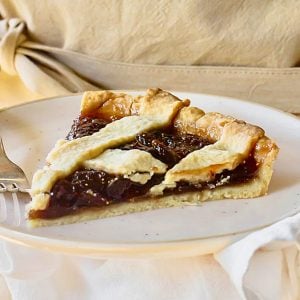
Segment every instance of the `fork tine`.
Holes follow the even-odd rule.
[[[3,193],[7,191],[7,188],[5,184],[1,182],[0,183],[0,193]]]
[[[0,137],[0,222],[8,222],[8,218],[14,226],[20,226],[21,222],[21,207],[18,196],[17,192],[29,192],[29,185],[28,181],[24,172],[18,165],[13,162],[7,157],[1,136]],[[7,192],[11,195],[12,201],[6,202],[6,197],[5,192]],[[13,212],[12,217],[10,212],[12,208]]]
[[[5,197],[3,192],[2,194],[0,191],[0,222],[4,222],[7,218],[7,209]]]
[[[14,210],[14,224],[15,226],[19,226],[21,222],[21,216],[19,200],[18,199],[17,194],[18,193],[14,192],[12,194]]]

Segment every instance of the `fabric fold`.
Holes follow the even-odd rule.
[[[17,73],[14,62],[14,58],[16,50],[26,39],[23,33],[25,26],[24,22],[16,18],[6,20],[1,20],[0,23],[0,63],[1,69],[5,72],[11,75],[16,75]]]
[[[38,50],[32,49],[29,47],[23,47],[27,40],[25,34],[26,27],[24,22],[16,18],[11,19],[5,19],[0,21],[0,64],[1,70],[11,75],[19,75],[22,80],[28,89],[44,96],[55,96],[68,93],[69,92],[80,92],[88,90],[100,89],[82,78],[70,68],[52,57],[50,53],[42,53]]]

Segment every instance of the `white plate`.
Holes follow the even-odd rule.
[[[191,99],[193,105],[208,111],[217,111],[240,118],[263,127],[268,135],[276,140],[281,150],[275,166],[275,172],[270,186],[269,195],[255,199],[241,200],[227,200],[208,202],[200,206],[191,206],[158,210],[64,226],[33,229],[28,229],[24,219],[20,227],[13,227],[11,209],[9,213],[9,221],[0,227],[0,236],[8,240],[30,246],[95,257],[156,257],[201,254],[219,250],[253,230],[264,227],[285,217],[296,213],[300,208],[300,121],[294,117],[269,107],[222,97],[183,93],[176,93],[179,97]],[[30,179],[35,170],[43,165],[45,157],[58,138],[64,137],[70,128],[73,120],[79,113],[81,95],[63,97],[44,100],[11,108],[0,112],[0,132],[10,158],[21,166]]]

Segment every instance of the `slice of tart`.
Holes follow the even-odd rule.
[[[31,192],[32,199],[27,208],[28,224],[33,227],[56,224],[64,224],[161,208],[200,203],[207,200],[249,198],[266,195],[273,171],[272,166],[279,149],[272,140],[265,136],[263,129],[228,116],[217,113],[205,113],[201,109],[189,106],[189,100],[181,100],[168,92],[158,89],[149,89],[146,95],[135,97],[121,93],[114,93],[110,91],[86,92],[83,96],[80,116],[75,120],[69,133],[65,139],[58,141],[47,157],[45,167],[34,174]]]

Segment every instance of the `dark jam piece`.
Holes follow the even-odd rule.
[[[217,175],[215,181],[220,181],[225,178],[229,178],[228,179],[227,183],[232,183],[236,184],[240,183],[244,183],[253,178],[257,173],[258,168],[259,164],[258,163],[255,159],[253,155],[253,153],[251,153],[249,157],[242,163],[239,165],[233,170],[225,170],[220,174]]]
[[[194,151],[202,148],[210,143],[206,140],[202,139],[197,136],[189,134],[180,134],[168,133],[159,131],[157,132],[143,133],[136,136],[135,141],[125,145],[120,148],[126,150],[137,149],[149,152],[154,157],[167,164],[170,169],[172,167],[188,154]]]
[[[94,134],[107,125],[109,122],[105,120],[84,116],[80,116],[80,117],[74,120],[71,129],[66,138],[67,140],[71,140]]]

